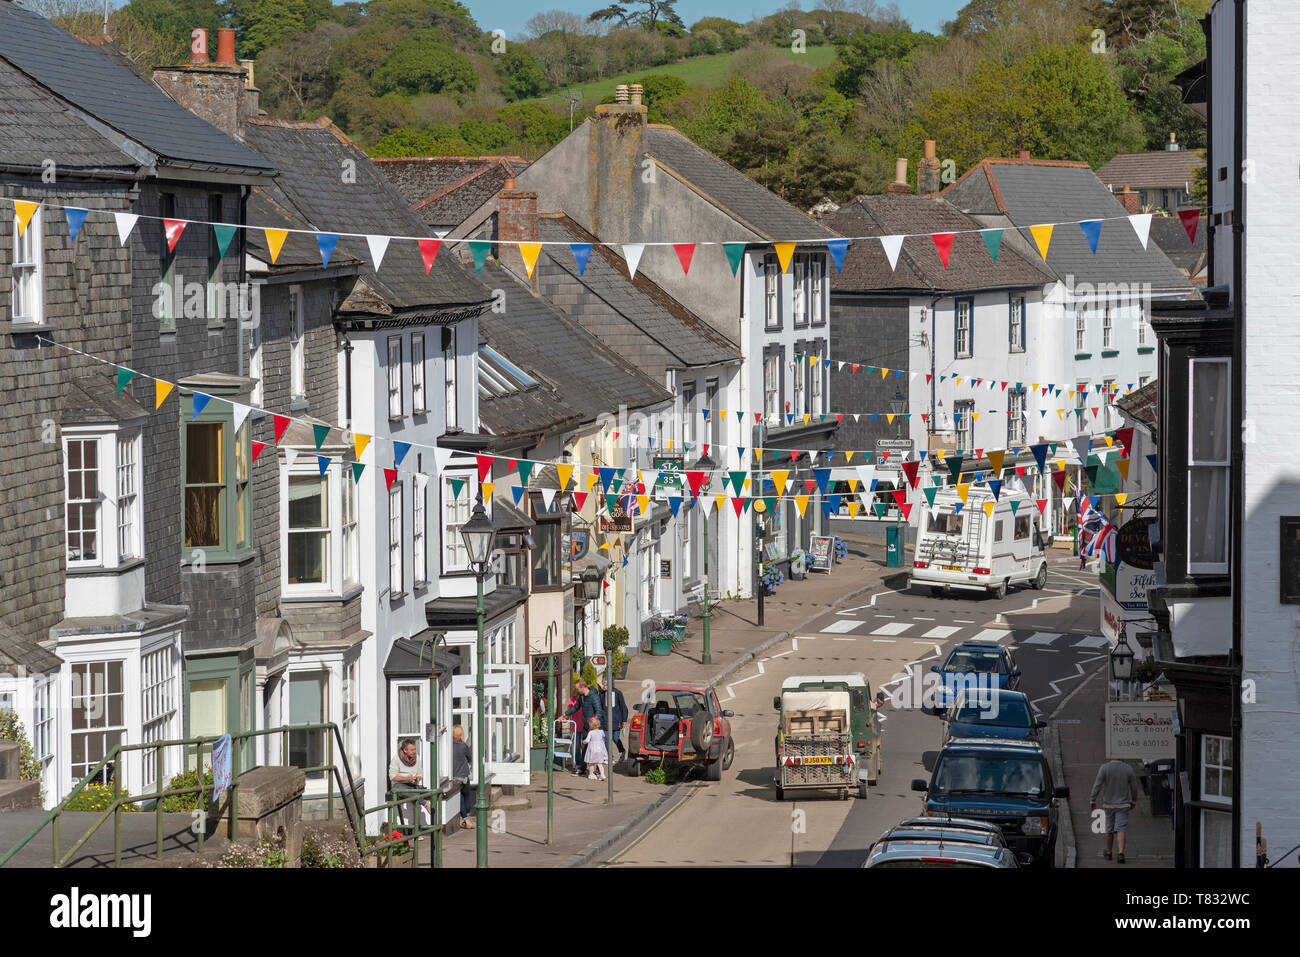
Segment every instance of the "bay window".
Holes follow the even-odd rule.
[[[146,743],[173,739],[178,736],[175,728],[179,705],[178,678],[179,648],[177,643],[169,642],[156,650],[145,653],[141,659],[141,713],[142,741]],[[157,782],[157,749],[141,751],[143,780],[146,789],[151,789]],[[165,748],[163,769],[164,781],[175,770],[167,760]]]
[[[443,511],[442,528],[443,571],[464,571],[469,569],[469,555],[459,531],[461,526],[469,520],[472,508],[471,477],[468,473],[455,477],[460,486],[460,495],[456,494],[452,476],[444,472],[442,491],[442,507]]]
[[[329,476],[313,475],[288,475],[287,518],[287,544],[285,550],[285,566],[288,585],[323,585],[328,582],[330,573]]]
[[[64,430],[66,533],[66,559],[69,567],[114,567],[141,556],[140,435],[139,430],[95,428],[68,425]]]
[[[1187,557],[1189,574],[1226,574],[1228,570],[1228,526],[1230,455],[1229,423],[1230,415],[1230,360],[1226,358],[1189,359]]]
[[[250,420],[246,419],[238,430],[234,429],[233,408],[229,401],[209,401],[195,420],[192,415],[193,393],[182,393],[182,452],[184,492],[184,562],[197,561],[199,549],[205,561],[241,561],[251,555],[252,504]]]
[[[98,564],[100,557],[99,531],[101,523],[99,480],[99,439],[71,439],[66,442],[67,532],[67,559],[69,563]]]
[[[13,248],[11,320],[15,324],[40,324],[44,322],[42,211],[39,207],[32,215],[20,236],[17,214],[14,215],[13,234],[14,244]]]
[[[110,660],[75,663],[71,665],[71,777],[74,782],[83,780],[112,749],[123,742],[126,731],[124,675],[123,660]],[[115,769],[109,764],[98,778],[103,784],[112,781]]]

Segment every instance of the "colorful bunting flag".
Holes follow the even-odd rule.
[[[830,253],[837,272],[841,272],[844,259],[850,241],[847,239],[835,239],[826,241],[827,248]]]
[[[955,237],[955,233],[949,232],[947,233],[933,233],[931,237],[944,269],[946,269]]]
[[[524,263],[527,275],[530,279],[534,269],[541,250],[541,242],[519,242],[518,249]]]
[[[470,240],[468,244],[476,272],[480,274],[488,256],[491,248],[491,242],[483,240]]]
[[[584,274],[592,249],[592,244],[588,243],[570,243],[570,249],[579,271],[580,277]]]
[[[794,242],[777,242],[773,244],[778,259],[782,274],[787,273],[796,245]]]
[[[419,239],[417,242],[426,270],[426,276],[430,273],[433,265],[440,250],[441,243],[441,239]]]
[[[156,409],[160,408],[163,403],[175,386],[171,383],[159,379],[155,381]]]
[[[644,251],[644,243],[633,243],[631,244],[622,244],[622,250],[629,272],[629,276],[634,279],[637,268]]]
[[[391,237],[380,235],[367,235],[367,245],[376,271],[380,270],[381,264],[389,244]]]
[[[1054,227],[1052,224],[1030,226],[1030,231],[1041,257],[1045,262]]]
[[[89,210],[82,208],[68,206],[64,208],[65,216],[69,231],[71,243],[75,244],[77,237]]]
[[[1003,229],[988,229],[980,231],[985,244],[994,263],[998,262],[997,261],[1002,239]]]
[[[1102,226],[1102,220],[1098,219],[1081,221],[1080,220],[1079,225],[1083,233],[1089,244],[1092,255],[1096,254],[1099,237]]]
[[[689,275],[689,271],[696,245],[695,243],[674,243],[673,247],[683,271],[684,275]]]
[[[338,234],[324,233],[317,232],[316,239],[322,262],[322,268],[327,268],[339,238]],[[233,236],[234,227],[229,227]],[[219,228],[214,226],[214,232]]]
[[[731,242],[722,244],[724,252],[731,269],[734,277],[744,256],[745,244],[741,243]]]
[[[282,229],[264,228],[263,230],[265,237],[272,264],[275,264],[277,260],[288,234],[288,230]]]

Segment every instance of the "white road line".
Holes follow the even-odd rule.
[[[1057,653],[1060,651],[1058,649],[1048,648],[1046,647],[1036,646],[1028,650],[1049,653]]]
[[[792,638],[791,640],[792,646],[792,650],[798,650],[798,638]]]
[[[874,616],[878,618],[882,618],[891,619],[897,616],[886,614],[878,614]]]
[[[1029,645],[1044,645],[1049,644],[1062,637],[1062,633],[1036,632],[1028,638],[1023,640],[1020,644]]]
[[[839,634],[846,633],[863,624],[861,621],[852,619],[842,619],[831,623],[819,631],[824,634],[830,633]]]
[[[871,641],[881,643],[895,643],[898,641],[896,639],[882,638],[873,638]]]
[[[930,621],[932,622],[938,619],[933,618],[918,616],[914,616],[914,620],[921,621]]]
[[[878,628],[872,631],[872,635],[889,636],[898,636],[912,627],[913,622],[890,622],[882,625]]]
[[[788,650],[769,656],[768,660],[769,660],[785,656],[791,654],[793,650]]]
[[[1085,675],[1082,665],[1100,660],[1108,656],[1102,655],[1081,659],[1075,662],[1076,674],[1066,676],[1048,683],[1053,689],[1053,693],[1033,700],[1031,704],[1037,709],[1040,702],[1059,696],[1061,692],[1059,685],[1062,682],[1074,680]]]
[[[951,619],[954,623],[967,624],[974,624],[975,622],[971,620]]]
[[[962,629],[960,627],[950,626],[936,626],[925,633],[923,637],[944,640]]]
[[[723,700],[729,700],[735,697],[734,690],[734,686],[759,677],[759,675],[751,675],[745,678],[737,679],[725,686],[728,694],[728,698]]]
[[[837,641],[856,641],[856,637],[838,637],[831,639]]]
[[[983,630],[968,641],[975,642],[987,642],[989,641],[998,642],[1010,636],[1013,632],[1003,629],[993,629],[989,628]]]
[[[1072,647],[1100,648],[1109,645],[1109,640],[1103,636],[1089,636],[1075,643]]]
[[[765,669],[762,661],[756,662],[758,671],[760,675],[765,674]]]

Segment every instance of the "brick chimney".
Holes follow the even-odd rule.
[[[887,186],[885,193],[895,195],[912,195],[912,190],[907,181],[907,168],[908,162],[906,158],[898,158],[896,161],[896,169],[895,180]]]
[[[245,61],[247,70],[235,61],[234,30],[226,27],[218,30],[218,54],[216,62],[208,62],[209,31],[196,27],[191,33],[190,63],[183,65],[155,68],[153,75],[155,82],[177,102],[229,136],[242,140],[244,122],[248,117],[259,115],[259,91],[251,83],[252,61]]]
[[[537,192],[515,189],[514,178],[507,178],[499,195],[497,221],[497,239],[503,242],[534,242],[539,240],[538,207]],[[528,275],[521,255],[516,246],[500,246],[499,250],[503,261],[521,277]],[[534,292],[538,289],[537,274],[535,270],[529,282]]]
[[[628,86],[620,85],[615,90],[615,103],[598,105],[590,121],[589,170],[587,199],[591,204],[589,210],[583,210],[580,205],[572,211],[581,223],[584,214],[590,218],[584,224],[605,241],[618,242],[634,238],[632,225],[644,191],[643,180],[646,143],[647,106],[634,101],[640,99],[640,90],[629,91]]]
[[[1018,158],[1021,160],[1030,160],[1031,158],[1030,151],[1023,149],[1019,151]]]
[[[1121,191],[1114,194],[1129,215],[1140,213],[1140,209],[1139,205],[1140,195],[1138,192],[1134,191],[1126,184]]]
[[[917,191],[918,195],[931,200],[937,196],[941,189],[940,176],[940,164],[937,158],[935,141],[927,139],[924,143],[924,154],[918,170],[918,178]]]

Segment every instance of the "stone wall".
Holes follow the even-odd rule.
[[[908,368],[907,314],[908,301],[904,299],[878,299],[834,294],[831,307],[831,358],[842,357],[846,362],[864,360],[889,368]],[[889,413],[896,389],[908,395],[908,379],[891,376],[883,380],[879,374],[866,375],[863,367],[854,375],[849,364],[841,371],[833,364],[830,373],[830,392],[833,411]],[[881,414],[873,424],[869,415],[861,415],[856,422],[850,414],[840,420],[835,446],[840,449],[874,451],[876,439],[895,439],[898,429]],[[912,433],[924,432],[918,421],[911,424]],[[908,426],[905,422],[902,435],[907,438]]]

